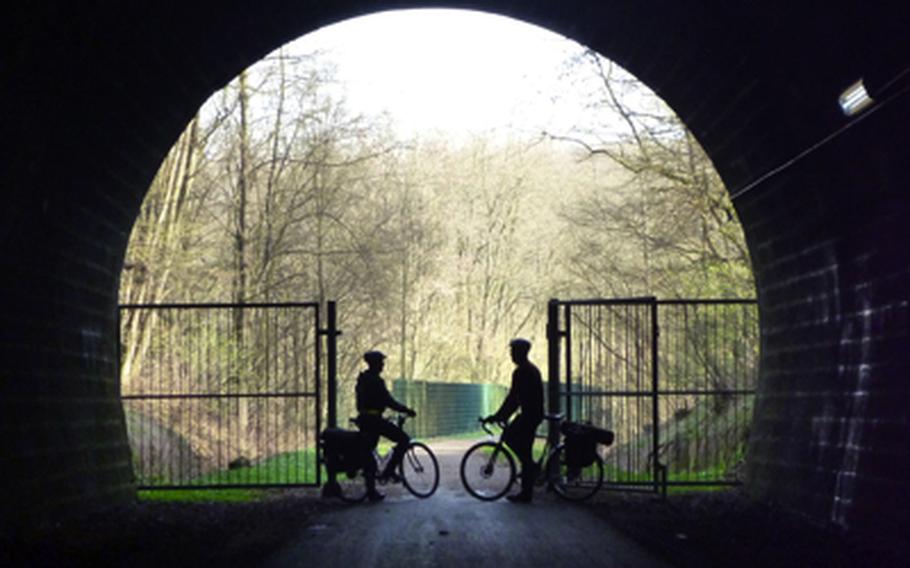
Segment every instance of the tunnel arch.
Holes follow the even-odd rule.
[[[346,1],[309,5],[281,0],[266,5],[198,2],[176,14],[159,7],[133,6],[115,12],[93,4],[14,7],[12,18],[18,25],[5,52],[10,88],[3,93],[4,207],[0,212],[1,278],[8,307],[1,316],[3,458],[8,473],[2,501],[3,519],[34,518],[129,500],[134,495],[116,371],[115,310],[120,269],[132,225],[153,174],[183,127],[207,96],[277,46],[321,26],[383,9],[436,6],[481,9],[535,24],[571,38],[611,58],[642,80],[674,109],[700,141],[733,194],[753,260],[762,320],[762,365],[760,390],[749,456],[749,491],[758,500],[779,503],[835,530],[862,531],[907,524],[910,508],[902,487],[910,457],[905,441],[910,433],[909,388],[900,382],[907,367],[908,286],[906,189],[910,172],[907,102],[891,79],[906,66],[907,13],[849,3],[824,13],[807,7],[715,6],[658,0],[648,3],[509,1],[464,2]],[[842,89],[862,76],[881,105],[854,119],[845,118],[835,102]]]

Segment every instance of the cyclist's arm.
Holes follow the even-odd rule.
[[[413,412],[410,408],[402,404],[396,400],[394,398],[388,390],[383,382],[382,387],[384,392],[385,402],[385,406],[395,411],[403,413],[409,414]]]
[[[513,381],[512,387],[506,397],[498,411],[491,416],[492,419],[499,422],[504,422],[519,408],[519,397]]]
[[[411,414],[412,410],[410,408],[400,403],[393,398],[392,398],[390,394],[387,404],[388,407],[398,412]]]

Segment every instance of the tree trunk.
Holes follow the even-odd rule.
[[[249,139],[249,94],[247,84],[247,71],[242,71],[239,76],[239,90],[238,94],[240,110],[239,151],[239,165],[235,199],[234,255],[233,302],[239,305],[244,304],[246,300],[247,262],[246,255],[247,235],[246,218],[247,200],[250,182],[249,177],[250,146]],[[244,335],[245,315],[242,307],[234,307],[233,314],[235,365],[234,370],[236,374],[235,383],[236,389],[241,392],[247,389],[247,368],[248,358],[245,354]],[[241,397],[238,401],[238,415],[239,449],[242,456],[250,458],[248,438],[250,421],[249,400]]]

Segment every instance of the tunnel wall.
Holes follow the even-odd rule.
[[[829,144],[793,165],[787,175],[771,180],[755,194],[740,198],[742,211],[757,211],[744,226],[750,237],[762,312],[761,382],[748,454],[748,491],[759,499],[783,505],[839,532],[855,533],[885,542],[907,542],[900,535],[907,523],[910,501],[902,488],[910,462],[907,451],[910,391],[907,380],[910,268],[907,220],[910,209],[905,169],[909,158],[904,125],[910,124],[908,104],[884,107]]]
[[[863,531],[910,520],[902,482],[908,465],[907,360],[907,183],[909,172],[906,97],[894,100],[812,150],[815,145],[851,123],[835,106],[839,91],[859,77],[886,78],[906,62],[907,14],[848,2],[834,10],[710,2],[540,1],[442,2],[490,10],[542,25],[591,47],[629,69],[671,104],[700,139],[733,194],[750,189],[735,199],[754,261],[763,331],[760,389],[748,460],[749,492],[758,500],[779,504],[838,530]],[[129,501],[135,495],[117,378],[115,310],[120,269],[132,224],[154,171],[204,98],[270,50],[312,29],[358,14],[412,4],[407,2],[235,2],[188,2],[177,14],[156,3],[131,3],[112,10],[103,2],[16,4],[8,10],[9,32],[5,38],[2,140],[4,205],[0,210],[0,289],[6,306],[0,315],[0,458],[7,482],[0,489],[3,519],[35,518]]]

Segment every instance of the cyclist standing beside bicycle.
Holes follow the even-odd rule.
[[[520,413],[507,427],[503,434],[503,439],[512,449],[520,460],[522,470],[521,477],[521,492],[507,497],[510,501],[528,503],[532,501],[534,481],[537,474],[537,468],[532,455],[532,448],[537,428],[544,419],[543,383],[539,369],[527,358],[532,345],[528,340],[517,338],[509,342],[512,361],[517,365],[513,372],[510,390],[498,411],[483,420],[487,422],[506,422],[513,413],[520,408]]]
[[[396,443],[391,458],[380,476],[386,478],[393,477],[410,442],[409,436],[393,423],[384,419],[382,415],[386,408],[407,414],[412,417],[417,415],[415,411],[395,400],[389,392],[381,375],[384,368],[385,355],[379,351],[369,351],[362,356],[369,367],[358,375],[356,387],[356,401],[358,413],[357,426],[366,438],[368,451],[371,453],[378,443],[380,435]],[[372,501],[382,500],[384,496],[375,489],[376,473],[376,462],[371,457],[365,461],[366,465],[364,474],[368,497]]]

